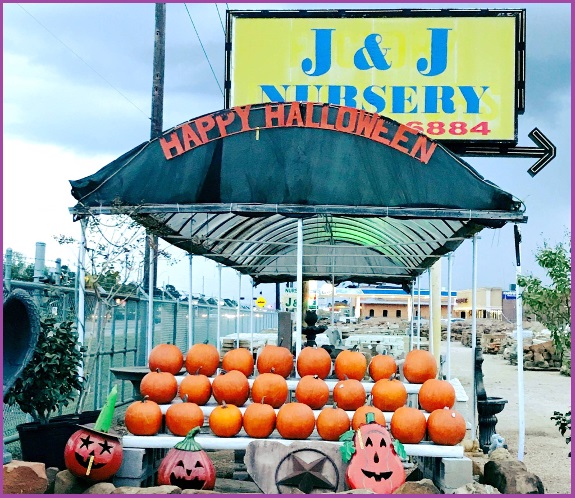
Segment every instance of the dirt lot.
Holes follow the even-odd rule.
[[[567,412],[571,406],[571,378],[561,375],[557,372],[533,371],[524,371],[525,395],[525,424],[526,428],[524,461],[528,470],[539,476],[543,482],[546,494],[569,494],[571,490],[571,460],[568,456],[570,446],[565,441],[550,418],[554,411]],[[518,410],[517,367],[510,364],[499,355],[484,355],[483,371],[484,375],[484,383],[487,395],[501,397],[508,400],[505,408],[497,417],[496,431],[504,437],[511,453],[517,456],[518,438]],[[459,379],[470,397],[469,408],[471,408],[473,366],[471,348],[465,347],[454,341],[451,345],[452,376]],[[446,343],[442,342],[442,351],[446,352]]]

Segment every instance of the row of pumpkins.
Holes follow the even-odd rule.
[[[307,347],[302,350],[296,362],[296,369],[301,378],[296,386],[295,395],[297,402],[286,403],[289,391],[286,380],[293,370],[293,356],[286,347],[267,345],[262,349],[255,364],[251,352],[243,347],[226,352],[222,360],[222,371],[209,382],[219,367],[220,357],[216,347],[208,344],[197,344],[191,347],[185,358],[177,345],[161,344],[152,349],[149,359],[150,372],[141,381],[140,390],[145,400],[135,402],[128,407],[125,418],[126,428],[134,435],[155,435],[162,427],[162,414],[159,404],[169,404],[178,394],[184,402],[170,405],[165,414],[166,427],[175,435],[184,436],[194,427],[204,425],[204,415],[201,408],[213,396],[219,405],[211,412],[208,422],[213,433],[221,437],[233,437],[243,428],[250,437],[266,438],[276,429],[285,439],[307,439],[315,428],[324,440],[336,440],[352,426],[354,430],[365,421],[366,412],[374,412],[377,422],[385,426],[384,412],[394,412],[390,425],[392,435],[402,443],[418,444],[427,435],[436,444],[455,445],[465,437],[465,419],[452,408],[455,402],[455,390],[449,382],[436,379],[437,367],[435,358],[428,351],[414,350],[406,355],[402,372],[409,382],[422,385],[419,392],[419,403],[422,409],[430,413],[428,421],[420,410],[406,406],[407,392],[404,384],[395,378],[397,366],[393,357],[386,355],[374,355],[368,367],[365,355],[359,352],[344,350],[335,359],[333,369],[339,381],[333,389],[333,407],[323,408],[329,400],[329,389],[324,379],[332,372],[331,356],[324,348]],[[366,391],[361,382],[368,372],[374,382],[371,393],[372,406],[366,405]],[[251,395],[248,377],[253,374],[255,365],[258,371],[251,389],[252,402],[243,413],[238,408],[246,403]],[[175,375],[185,366],[188,373],[178,385]],[[346,411],[354,411],[351,422]],[[313,411],[322,409],[316,420]]]

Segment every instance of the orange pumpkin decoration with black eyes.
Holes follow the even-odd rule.
[[[178,346],[171,344],[160,344],[153,348],[149,356],[149,367],[151,371],[155,371],[158,369],[163,372],[168,372],[177,375],[183,367],[184,360],[182,351],[180,350]]]
[[[254,359],[252,354],[247,348],[236,348],[225,353],[222,360],[222,369],[227,371],[238,370],[248,377],[252,375],[254,370]]]

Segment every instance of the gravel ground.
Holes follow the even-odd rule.
[[[554,411],[567,412],[571,406],[571,378],[561,375],[555,371],[524,371],[525,425],[524,461],[529,471],[539,476],[543,483],[546,494],[571,494],[571,460],[568,456],[570,446],[560,434],[551,417]],[[497,417],[496,432],[503,436],[512,455],[517,455],[518,447],[518,379],[517,366],[511,365],[500,355],[484,355],[483,369],[485,390],[488,396],[500,397],[509,400],[504,409]],[[451,376],[458,378],[469,396],[468,408],[471,410],[473,371],[471,348],[465,347],[458,342],[451,342]],[[442,352],[446,352],[447,344],[442,342]]]

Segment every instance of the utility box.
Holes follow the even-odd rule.
[[[291,316],[291,312],[286,312],[278,311],[278,340],[277,344],[287,348],[291,350],[292,348],[293,324]]]

